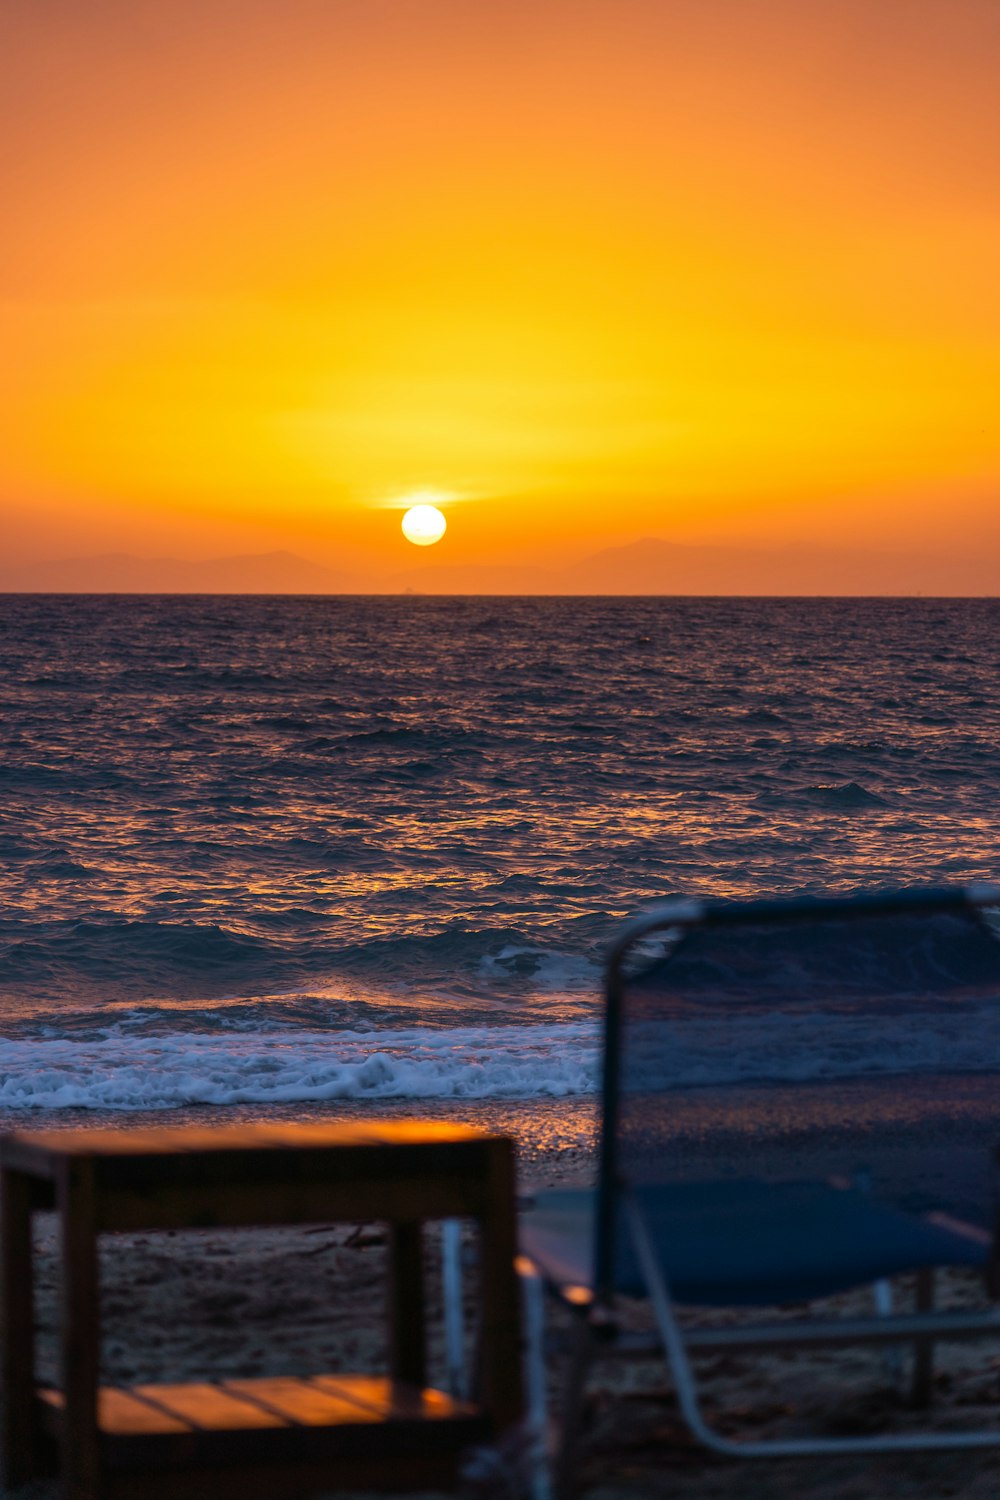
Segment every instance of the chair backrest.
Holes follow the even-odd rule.
[[[606,1295],[613,1285],[612,1261],[618,1186],[689,1179],[847,1177],[869,1182],[881,1196],[915,1210],[937,1209],[984,1223],[991,1215],[991,1149],[1000,1139],[1000,967],[1000,887],[972,887],[838,898],[730,903],[669,902],[629,924],[611,951],[607,985],[597,1257],[598,1288]]]

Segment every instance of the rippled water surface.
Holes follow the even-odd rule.
[[[3,697],[0,768],[0,855],[5,873],[0,923],[0,1107],[141,1108],[362,1098],[522,1097],[586,1093],[594,1079],[596,990],[602,949],[622,916],[673,892],[736,896],[999,877],[1000,605],[996,601],[597,599],[0,597]]]

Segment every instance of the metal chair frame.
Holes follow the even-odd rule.
[[[933,1271],[918,1273],[917,1310],[894,1315],[887,1282],[875,1282],[875,1317],[685,1328],[677,1316],[669,1283],[636,1195],[619,1167],[620,1052],[627,960],[636,943],[667,930],[746,924],[764,920],[799,921],[972,910],[1000,904],[1000,886],[977,885],[962,888],[921,890],[885,895],[730,903],[675,900],[660,904],[626,925],[610,951],[607,972],[603,1083],[603,1114],[599,1158],[593,1286],[553,1289],[578,1316],[568,1368],[554,1488],[558,1497],[571,1493],[587,1369],[598,1355],[662,1353],[671,1372],[682,1417],[693,1436],[708,1450],[731,1457],[769,1457],[908,1452],[1000,1446],[1000,1429],[837,1438],[807,1438],[740,1441],[723,1437],[710,1426],[702,1411],[691,1354],[724,1350],[757,1351],[822,1344],[913,1344],[915,1352],[915,1395],[928,1398],[934,1341],[1000,1334],[1000,1312],[938,1313],[933,1311]],[[656,1331],[653,1335],[628,1335],[616,1326],[614,1261],[616,1221],[621,1210],[652,1308]],[[983,1239],[991,1245],[990,1269],[996,1271],[1000,1219]],[[528,1336],[538,1338],[537,1319],[529,1320]]]

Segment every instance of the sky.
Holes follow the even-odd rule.
[[[893,580],[906,590],[911,558],[942,559],[950,592],[995,592],[1000,568],[1000,4],[988,0],[320,0],[6,0],[0,42],[6,223],[0,246],[0,490],[6,570],[111,552],[192,560],[282,550],[378,587],[420,566],[475,580],[485,565],[561,569],[649,537],[684,547],[760,550],[786,552],[787,591],[796,592],[815,558],[862,549],[898,561]],[[449,519],[443,542],[417,550],[400,533],[401,510],[414,497],[435,499]]]

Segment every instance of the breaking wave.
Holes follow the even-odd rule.
[[[549,1098],[588,1093],[594,1088],[597,1040],[594,1026],[580,1023],[559,1027],[419,1028],[373,1033],[297,1031],[230,1036],[177,1033],[139,1039],[112,1028],[103,1039],[73,1042],[62,1039],[4,1041],[0,1046],[0,1106],[10,1109],[146,1110],[208,1105],[313,1103],[336,1100]]]
[[[525,1100],[590,1095],[598,1089],[600,1041],[596,1020],[556,1024],[382,1027],[376,1030],[309,1030],[294,1026],[270,1031],[133,1031],[127,1022],[107,1027],[100,1036],[10,1039],[0,1042],[0,1109],[135,1111],[218,1105],[277,1105],[344,1100]],[[638,1093],[738,1085],[821,1084],[859,1078],[967,1074],[1000,1070],[1000,1009],[983,1006],[970,1013],[959,1029],[952,1014],[866,1017],[814,1012],[807,1015],[733,1016],[721,1027],[709,1020],[660,1022],[635,1027],[626,1086]]]

